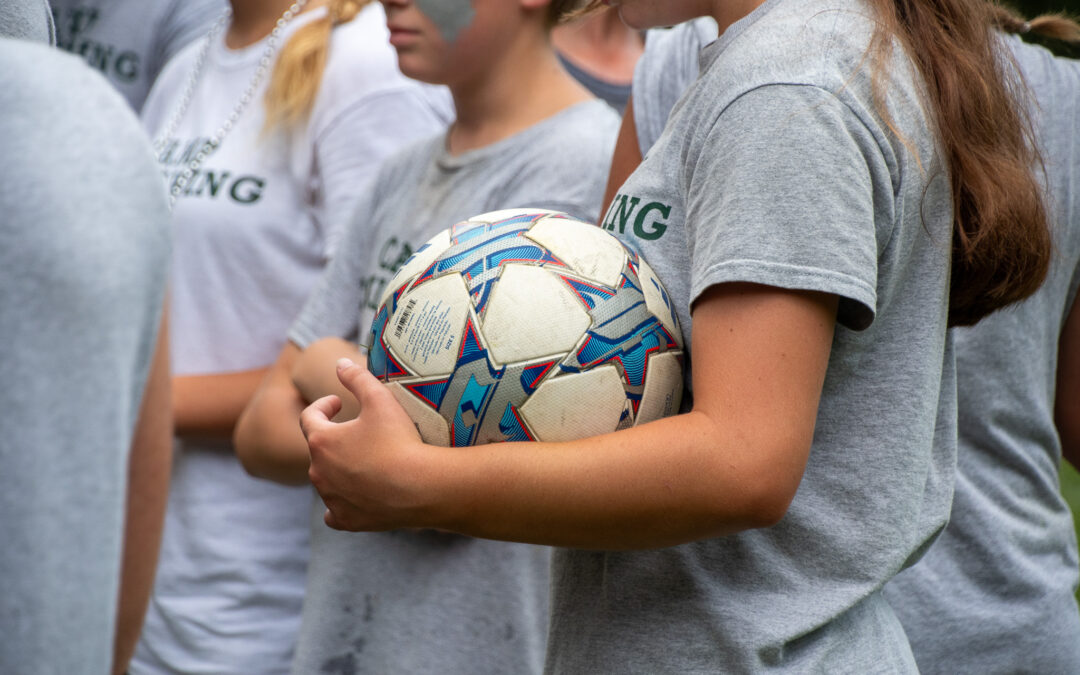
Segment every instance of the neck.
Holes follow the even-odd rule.
[[[565,72],[558,62],[545,32],[534,40],[516,40],[505,54],[493,62],[490,68],[472,80],[450,83],[449,87],[454,99],[457,117],[449,132],[448,147],[451,154],[458,154],[489,145],[521,131],[573,105],[590,99],[591,95]]]
[[[635,64],[644,51],[644,41],[640,32],[625,26],[617,12],[609,10],[572,23],[559,26],[552,32],[552,43],[560,54],[580,68],[602,79],[613,82],[626,83],[631,82]]]
[[[238,49],[256,43],[269,35],[284,12],[292,5],[295,0],[229,0],[232,12],[230,23],[225,35],[225,45],[232,49]],[[317,6],[325,4],[325,0],[310,0],[301,11],[307,11]]]

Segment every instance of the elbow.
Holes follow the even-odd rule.
[[[246,472],[257,478],[264,478],[260,475],[259,448],[258,435],[256,425],[249,420],[250,416],[246,410],[241,416],[234,429],[232,438],[235,454]]]
[[[744,498],[743,509],[743,525],[745,529],[756,529],[772,527],[783,520],[794,498],[795,490],[774,481],[759,481],[763,484],[754,487]]]
[[[246,472],[255,478],[292,486],[308,484],[307,469],[308,465],[306,447],[301,437],[296,440],[304,447],[294,447],[289,442],[292,438],[282,439],[277,436],[281,430],[272,425],[264,424],[250,407],[241,417],[235,428],[233,436],[233,447],[237,458]]]
[[[771,527],[778,524],[786,515],[796,495],[804,473],[810,448],[810,441],[801,442],[787,443],[777,446],[779,450],[774,453],[763,452],[754,454],[757,459],[746,466],[739,484],[737,521],[741,529],[757,529]]]

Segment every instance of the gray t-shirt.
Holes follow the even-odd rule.
[[[55,20],[58,46],[83,57],[89,65],[98,70],[120,91],[136,111],[140,110],[152,84],[168,60],[190,42],[204,35],[211,24],[221,16],[227,6],[225,0],[49,0]]]
[[[160,320],[169,262],[167,202],[150,146],[134,116],[119,95],[77,59],[36,43],[0,39],[0,155],[5,159],[0,188],[0,382],[0,603],[0,672],[41,674],[110,673],[117,607],[129,452]]]
[[[311,548],[303,621],[292,672],[297,673],[429,673],[472,675],[539,672],[543,663],[548,615],[549,548],[506,543],[428,532],[342,533],[324,527],[320,503],[313,512]],[[593,223],[596,219],[618,124],[618,117],[600,100],[574,106],[503,141],[455,157],[447,153],[443,133],[388,160],[364,198],[324,276],[289,334],[301,348],[326,335],[365,340],[383,287],[418,248],[440,230],[475,215],[503,208],[536,207],[565,211]]]
[[[1077,543],[1071,513],[1059,490],[1061,446],[1053,419],[1059,336],[1080,284],[1080,62],[1055,58],[1046,50],[1012,38],[1007,41],[1034,96],[1033,114],[1044,157],[1056,242],[1049,276],[1041,289],[1024,303],[988,317],[975,327],[955,330],[959,400],[959,459],[957,483],[949,526],[923,559],[887,586],[887,597],[904,623],[921,669],[928,673],[1080,673],[1080,614],[1074,594],[1078,583]]]
[[[662,133],[675,103],[683,95],[699,74],[699,55],[702,48],[717,38],[718,30],[716,22],[712,17],[702,17],[670,28],[649,30],[647,34],[644,53],[635,66],[631,93],[634,97],[633,114],[641,154],[643,158]]]
[[[48,44],[55,44],[56,40],[52,15],[47,0],[3,0],[0,4],[0,37],[4,37],[31,40]]]
[[[1071,515],[1059,489],[1060,442],[1053,421],[1057,347],[1063,319],[1073,305],[1080,280],[1080,192],[1075,181],[1080,169],[1080,62],[1055,58],[1047,51],[1014,38],[1007,40],[1034,96],[1033,110],[1049,179],[1052,219],[1056,228],[1056,253],[1048,281],[1034,297],[1017,307],[992,315],[974,328],[955,329],[959,391],[959,444],[958,474],[949,526],[921,561],[888,584],[885,595],[901,618],[922,671],[945,673],[1080,673],[1080,613],[1074,596],[1078,581],[1077,545]],[[713,38],[701,21],[683,24],[650,40],[635,75],[635,115],[643,155],[653,145],[678,98],[698,75],[697,55]]]
[[[865,53],[873,25],[859,0],[769,0],[702,51],[702,74],[676,106],[662,135],[614,199],[603,225],[637,247],[666,285],[681,320],[693,363],[691,303],[712,285],[739,281],[839,295],[839,312],[810,455],[799,489],[783,520],[776,526],[659,550],[631,552],[558,551],[554,557],[552,625],[548,669],[554,673],[760,672],[825,673],[916,672],[903,628],[879,591],[895,573],[916,559],[946,522],[955,464],[955,365],[946,331],[951,227],[951,196],[928,122],[919,103],[920,85],[901,49],[894,50],[888,99],[890,116],[918,158],[885,126],[874,105]]]

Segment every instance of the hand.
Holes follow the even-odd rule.
[[[344,358],[337,362],[337,375],[343,385],[360,403],[361,414],[355,419],[342,423],[330,421],[340,411],[341,401],[335,394],[314,402],[301,413],[300,423],[310,451],[309,478],[328,508],[323,520],[332,528],[355,531],[375,531],[409,527],[426,527],[434,524],[423,522],[426,478],[430,477],[438,449],[424,445],[412,421],[388,388],[365,369]]]

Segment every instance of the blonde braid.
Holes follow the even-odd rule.
[[[331,33],[335,26],[351,22],[363,8],[375,0],[329,0],[325,17],[308,23],[297,30],[284,46],[279,54],[264,100],[266,115],[263,133],[271,131],[279,126],[292,127],[305,121],[310,113],[318,93],[328,56]]]

